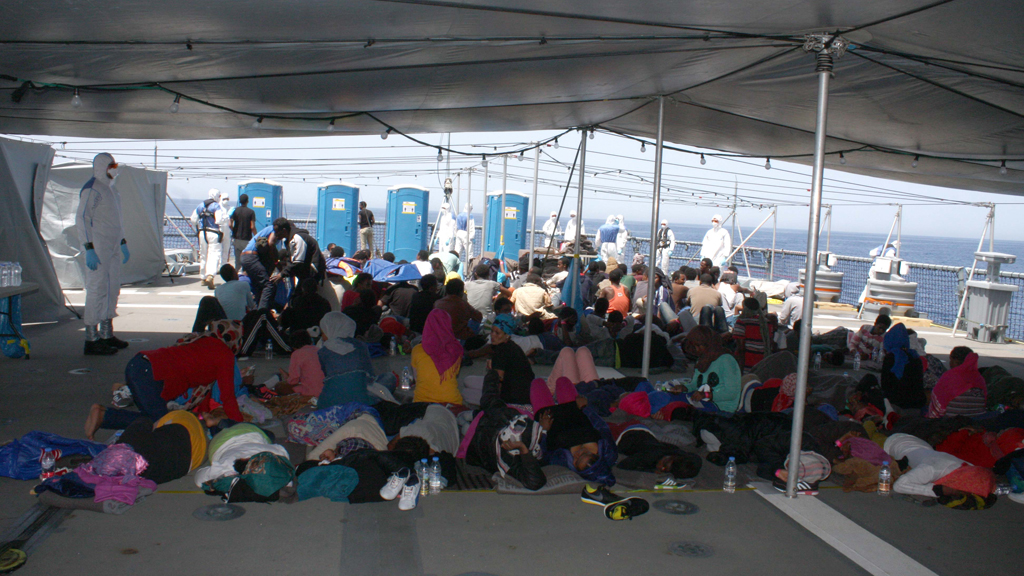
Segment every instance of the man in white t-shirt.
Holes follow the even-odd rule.
[[[511,291],[502,287],[499,283],[489,279],[490,269],[486,264],[479,264],[474,270],[474,279],[465,283],[465,291],[468,303],[485,317],[493,315],[493,301],[499,294],[507,297],[511,297]]]
[[[722,304],[725,314],[727,323],[731,326],[735,325],[736,315],[742,306],[744,295],[735,275],[731,273],[725,273],[722,276],[718,289],[722,297]]]

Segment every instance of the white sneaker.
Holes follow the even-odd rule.
[[[380,490],[380,496],[385,500],[390,501],[395,499],[402,491],[410,477],[410,472],[406,467],[392,474],[388,481]]]
[[[119,408],[128,408],[132,403],[132,394],[127,386],[122,386],[113,392],[112,406]]]
[[[399,509],[403,511],[411,510],[415,508],[418,502],[420,489],[418,479],[413,483],[406,483],[402,489],[399,504]]]

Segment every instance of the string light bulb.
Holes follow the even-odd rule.
[[[487,165],[488,167],[488,160],[486,155],[483,155],[482,158],[482,166],[486,167]]]
[[[765,166],[764,166],[766,170],[771,170],[770,157],[767,157],[766,159]]]
[[[1005,175],[1007,174],[1006,160],[1001,161],[1001,165],[999,170],[1000,174]]]
[[[521,151],[517,158],[521,163],[524,159],[524,151]]]
[[[641,142],[641,146],[640,149],[641,153],[645,153],[646,151],[646,147],[644,142]]]
[[[335,129],[335,119],[331,119],[327,128],[328,133],[329,132],[333,132]]]
[[[555,149],[559,149],[559,142],[557,136],[554,140],[553,146]]]
[[[438,162],[442,162],[444,158],[443,153],[441,148],[438,148],[438,153],[437,160]]]
[[[381,138],[382,140],[386,140],[392,130],[391,128],[387,128],[384,132],[381,133]]]
[[[844,155],[843,152],[840,152],[839,154],[839,158],[840,164],[846,165],[846,160]]]
[[[589,132],[589,139],[593,140],[595,137],[595,130],[593,129],[592,128]]]
[[[76,108],[80,108],[82,104],[82,100],[79,94],[79,90],[75,88],[71,103],[72,107]]]
[[[179,110],[179,106],[181,95],[175,95],[175,99],[168,109],[170,113],[177,113]]]
[[[251,127],[254,129],[260,129],[263,121],[263,117],[261,116],[260,116],[252,123]]]
[[[912,168],[916,168],[918,166],[919,160],[919,155],[915,155],[913,160],[911,164]]]
[[[703,152],[700,156],[700,164],[702,165],[706,165],[706,160],[704,155]]]

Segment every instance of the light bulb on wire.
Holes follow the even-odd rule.
[[[641,153],[645,153],[646,151],[646,147],[644,142],[641,142],[641,146],[640,149]]]
[[[1008,171],[1006,166],[1006,162],[1004,159],[1001,163],[1000,169],[999,170],[1000,174],[1005,175],[1006,175]]]
[[[260,129],[263,121],[263,117],[261,116],[254,120],[254,121],[251,126],[254,129]]]
[[[589,139],[593,140],[595,137],[595,133],[594,129],[591,129],[589,132]]]
[[[438,153],[437,160],[438,162],[442,162],[444,158],[442,149],[440,148],[438,148]]]
[[[386,140],[392,130],[391,128],[387,128],[384,132],[381,133],[381,138],[382,140]]]
[[[521,151],[519,155],[518,154],[517,158],[521,163],[524,159],[524,151]]]
[[[846,160],[844,154],[841,152],[840,151],[839,158],[840,164],[846,165]]]
[[[76,108],[80,108],[82,104],[82,100],[79,94],[79,90],[75,88],[71,103],[72,107]]]
[[[700,156],[700,164],[702,165],[706,165],[706,160],[704,155],[703,152]]]
[[[559,142],[557,136],[554,140],[553,146],[555,149],[559,149]]]
[[[919,159],[919,155],[915,155],[913,160],[911,164],[912,168],[916,168],[918,165]]]
[[[767,157],[766,159],[765,166],[764,166],[766,170],[771,170],[770,157]]]
[[[181,96],[176,94],[173,103],[169,107],[168,111],[171,113],[177,113],[179,110],[179,105]]]
[[[329,132],[333,132],[335,129],[335,119],[331,119],[327,128],[328,133]]]
[[[483,155],[481,164],[485,167],[488,166],[488,160],[486,155]]]

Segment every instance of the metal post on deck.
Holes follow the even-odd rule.
[[[484,171],[483,200],[483,222],[481,246],[481,256],[483,257],[486,247],[486,234],[488,222],[488,195],[489,173],[489,164],[485,155],[483,159]]]
[[[581,133],[581,140],[578,187],[577,210],[576,209],[577,219],[577,223],[574,242],[574,258],[578,260],[580,255],[580,245],[582,222],[583,195],[584,191],[585,167],[587,140],[586,135]]]
[[[901,246],[902,216],[902,205],[899,205],[896,217],[897,219],[897,228],[896,251],[896,256],[897,260],[900,256]],[[884,249],[883,254],[884,256]]]
[[[659,223],[660,195],[663,146],[664,96],[658,96],[658,114],[657,137],[654,173],[654,185],[652,205],[651,234],[647,292],[646,300],[647,304],[646,308],[644,332],[644,344],[642,360],[642,377],[647,378],[649,374],[652,334],[652,323],[655,310],[653,305],[656,286],[655,277],[655,269],[657,245],[656,241]]]
[[[805,295],[813,295],[815,291],[819,227],[821,206],[829,90],[829,83],[833,68],[833,60],[842,56],[849,42],[840,36],[825,33],[805,35],[804,50],[816,53],[818,82],[818,98],[813,169],[808,231],[808,243],[805,273]],[[803,427],[813,324],[814,299],[808,296],[803,299],[802,324],[799,341],[799,352],[797,366],[797,384],[794,400],[789,455],[787,462],[788,475],[786,492],[788,497],[795,498],[799,472],[799,459],[802,445]]]
[[[507,174],[508,156],[503,154],[502,194],[501,211],[499,217],[500,226],[499,245],[504,247],[505,229],[506,194],[507,192]],[[503,253],[503,258],[507,258],[507,255]],[[518,253],[516,256],[516,260],[518,263]]]
[[[466,262],[471,263],[473,256],[473,240],[475,237],[475,226],[469,226],[469,222],[467,222],[467,235],[469,239],[467,247]],[[472,174],[474,170],[472,167],[467,169],[467,206],[472,206]],[[472,209],[467,211],[468,220],[473,221]]]
[[[777,213],[778,207],[777,205],[773,207],[773,224],[772,247],[770,263],[769,278],[770,281],[774,281],[774,273],[776,254],[777,219]]]
[[[530,215],[529,263],[532,268],[534,257],[534,250],[535,244],[537,201],[538,191],[539,164],[540,146],[535,146],[535,161],[533,177],[533,186]]]

